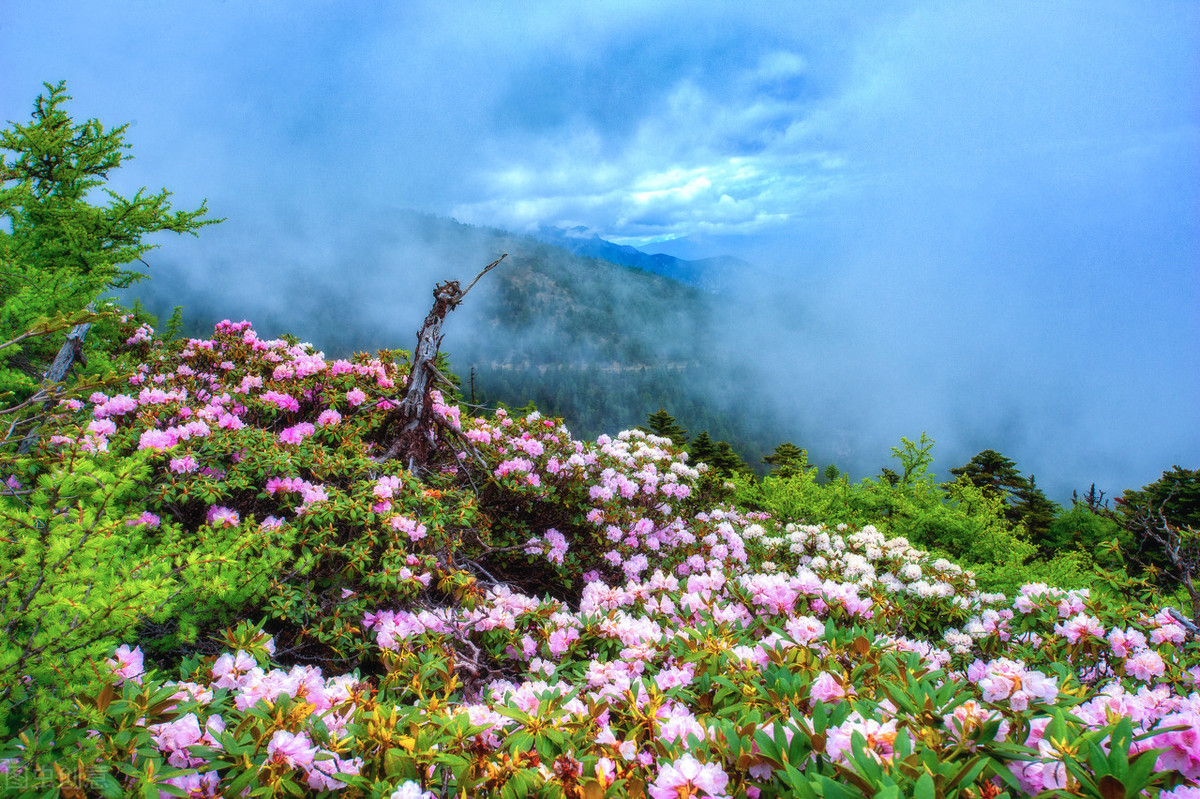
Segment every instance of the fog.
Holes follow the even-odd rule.
[[[722,302],[717,337],[742,355],[758,377],[752,412],[770,414],[788,438],[861,475],[879,469],[901,437],[933,436],[936,468],[943,472],[984,448],[999,449],[1059,501],[1093,483],[1111,493],[1149,483],[1170,466],[1200,467],[1200,40],[1200,7],[1193,4],[913,2],[847,9],[841,4],[588,3],[531,8],[513,3],[368,5],[313,2],[230,4],[48,2],[7,8],[0,19],[0,117],[26,121],[42,81],[67,80],[76,117],[126,123],[134,160],[112,176],[115,190],[171,188],[178,209],[203,201],[225,222],[194,239],[166,237],[148,259],[154,285],[217,314],[301,329],[317,322],[379,331],[380,345],[410,347],[436,280],[467,279],[498,254],[461,245],[452,264],[431,258],[441,248],[397,239],[393,214],[409,208],[521,233],[542,225],[581,226],[613,241],[689,257],[735,255],[756,266]],[[478,334],[467,305],[450,337]]]

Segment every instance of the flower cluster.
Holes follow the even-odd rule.
[[[105,669],[130,709],[118,732],[113,701],[90,728],[104,745],[96,767],[132,790],[130,750],[140,767],[156,756],[160,783],[193,796],[347,791],[378,797],[442,795],[690,796],[891,795],[1107,795],[1115,779],[1129,795],[1187,796],[1200,780],[1200,647],[1164,608],[1118,602],[1101,593],[1028,584],[1014,597],[978,591],[971,572],[871,527],[797,525],[707,500],[700,469],[667,440],[637,432],[578,442],[559,420],[506,413],[473,418],[440,393],[435,399],[437,467],[422,477],[374,459],[392,436],[403,367],[387,357],[331,361],[301,344],[260,340],[248,324],[224,322],[212,338],[151,351],[126,392],[97,395],[64,414],[51,451],[150,459],[156,470],[130,520],[175,536],[223,542],[286,534],[287,561],[256,581],[244,614],[270,608],[269,625],[290,644],[273,655],[262,635],[253,648],[232,632],[230,652],[186,659],[171,680],[134,646],[116,649]],[[9,768],[23,768],[19,747],[0,751]],[[295,659],[319,648],[324,669]]]

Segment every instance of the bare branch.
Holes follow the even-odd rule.
[[[462,292],[459,298],[460,301],[486,273],[498,265],[507,257],[507,253],[504,253],[496,260],[483,269]]]
[[[1173,618],[1192,636],[1200,639],[1200,626],[1187,619],[1181,612],[1172,607],[1166,609],[1169,614]]]

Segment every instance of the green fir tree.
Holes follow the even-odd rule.
[[[126,198],[104,187],[113,171],[129,158],[125,136],[128,124],[108,129],[95,119],[76,124],[63,107],[70,98],[62,81],[55,85],[45,84],[47,92],[37,97],[29,124],[13,123],[0,136],[0,173],[0,327],[0,343],[7,342],[51,318],[76,315],[105,292],[125,288],[146,275],[129,267],[155,246],[144,241],[147,235],[163,231],[195,234],[198,229],[221,220],[205,219],[208,211],[204,202],[195,211],[173,211],[167,189],[150,194],[143,188]],[[0,394],[11,390],[19,400],[32,393],[61,340],[44,336],[25,340],[0,352]],[[97,202],[97,191],[102,190],[104,202]]]
[[[789,442],[778,444],[773,453],[766,456],[761,460],[771,467],[771,475],[783,478],[789,478],[805,471],[810,468],[807,451]]]
[[[691,464],[705,463],[711,464],[716,453],[716,442],[713,441],[707,431],[699,433],[691,442],[688,448]]]
[[[649,416],[645,425],[637,427],[640,430],[658,436],[668,438],[677,446],[684,446],[688,440],[687,430],[678,424],[673,416],[666,412],[665,408],[661,407]]]

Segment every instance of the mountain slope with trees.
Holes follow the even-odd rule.
[[[661,406],[691,429],[708,431],[752,464],[775,444],[773,413],[744,389],[765,379],[721,333],[732,328],[730,306],[715,295],[664,276],[576,254],[537,239],[414,212],[390,214],[372,237],[370,254],[351,250],[320,274],[300,281],[303,266],[280,265],[290,279],[272,281],[272,297],[248,298],[241,309],[271,335],[287,331],[331,354],[344,355],[410,342],[411,330],[397,330],[394,307],[409,308],[416,317],[434,279],[401,298],[387,283],[426,269],[426,264],[483,264],[507,252],[507,260],[474,290],[472,302],[448,330],[445,346],[465,400],[520,408],[531,402],[547,413],[564,417],[575,432],[586,437],[635,426]],[[163,314],[183,302],[189,333],[201,334],[227,315],[214,291],[185,283],[185,275],[177,270],[139,288],[138,295],[150,310]],[[212,287],[243,279],[215,263],[210,271]],[[380,274],[380,264],[395,264],[396,275]]]

